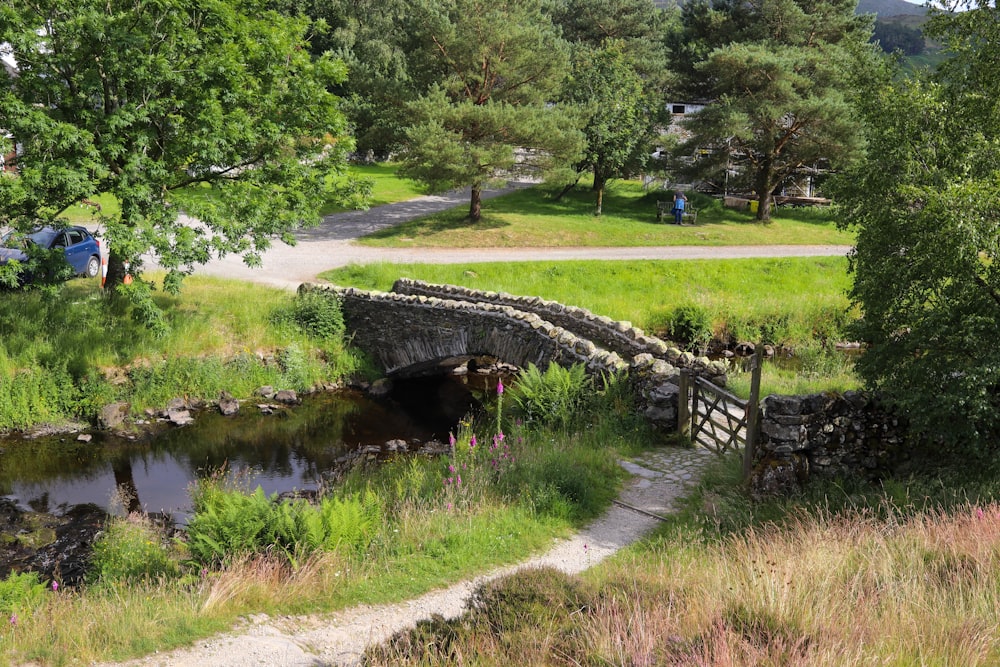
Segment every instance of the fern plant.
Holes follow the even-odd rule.
[[[362,549],[368,546],[380,524],[382,514],[380,502],[374,494],[356,495],[345,498],[328,497],[315,504],[302,500],[279,500],[276,494],[268,497],[259,486],[253,493],[222,489],[216,480],[200,482],[194,493],[195,512],[188,525],[189,548],[194,560],[205,564],[225,562],[236,556],[277,551],[283,553],[293,562],[300,556],[319,550]]]
[[[526,419],[565,428],[579,413],[593,385],[582,364],[576,364],[567,370],[557,364],[551,363],[544,372],[532,363],[522,371],[514,388],[511,392],[514,403]]]

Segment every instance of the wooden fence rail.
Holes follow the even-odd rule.
[[[752,360],[750,398],[745,401],[702,378],[693,375],[682,369],[678,407],[678,431],[683,436],[689,437],[691,441],[715,452],[721,456],[729,452],[741,452],[743,457],[743,474],[745,479],[749,477],[759,432],[759,397],[762,354],[759,346]]]

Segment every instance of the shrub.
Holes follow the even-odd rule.
[[[106,582],[135,581],[176,576],[179,570],[178,565],[172,558],[160,532],[147,518],[131,514],[128,518],[112,520],[107,529],[94,543],[91,573],[92,580]]]
[[[339,298],[333,294],[326,294],[314,292],[303,292],[298,294],[288,312],[288,317],[303,331],[316,339],[339,339],[344,335],[345,325]]]
[[[670,315],[666,323],[667,334],[673,340],[686,345],[688,350],[699,350],[705,347],[712,338],[713,333],[711,319],[707,311],[701,306],[689,303],[677,306]]]
[[[522,371],[511,394],[517,408],[530,420],[563,427],[568,426],[577,415],[584,404],[588,393],[592,388],[592,383],[581,363],[567,369],[551,362],[544,373],[532,364]]]

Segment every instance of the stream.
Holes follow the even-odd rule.
[[[350,464],[359,450],[378,457],[406,442],[405,450],[414,451],[427,443],[446,443],[462,417],[478,407],[490,377],[471,374],[396,380],[387,399],[374,399],[359,391],[349,390],[305,396],[300,405],[265,414],[251,401],[242,402],[239,415],[225,417],[212,408],[198,413],[193,423],[182,427],[161,426],[145,437],[133,440],[103,432],[93,432],[91,442],[78,441],[76,433],[31,439],[12,437],[0,439],[0,579],[12,571],[33,570],[71,584],[81,579],[94,535],[102,528],[108,515],[142,510],[167,526],[184,525],[191,509],[189,489],[195,480],[224,470],[248,478],[250,489],[260,485],[265,493],[316,492]]]

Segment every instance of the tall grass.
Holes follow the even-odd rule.
[[[159,338],[131,320],[119,306],[108,303],[93,280],[74,280],[54,295],[35,291],[4,294],[0,311],[0,429],[26,428],[37,423],[92,418],[103,404],[127,400],[135,413],[149,407],[158,408],[177,395],[214,400],[224,390],[238,396],[248,396],[256,387],[266,384],[301,390],[335,380],[357,367],[358,359],[345,349],[342,324],[320,332],[314,328],[330,315],[312,312],[313,321],[305,323],[296,297],[285,292],[232,281],[192,277],[179,297],[159,292],[155,298],[167,317],[169,335]]]
[[[552,571],[520,573],[481,588],[463,618],[425,624],[368,653],[372,665],[445,665],[460,660],[469,664],[766,665],[950,664],[991,665],[1000,658],[1000,503],[944,503],[918,509],[909,504],[897,505],[885,494],[870,504],[855,496],[852,509],[785,503],[755,508],[777,520],[746,516],[734,523],[714,515],[734,508],[726,497],[735,495],[733,486],[718,486],[731,472],[722,468],[691,502],[691,513],[666,526],[657,537],[630,549],[578,578]]]

